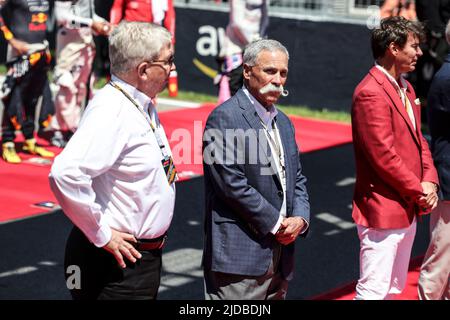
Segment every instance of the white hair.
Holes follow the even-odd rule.
[[[246,47],[244,51],[243,58],[243,63],[251,66],[255,65],[259,54],[263,51],[267,51],[272,52],[280,51],[286,54],[286,55],[289,60],[289,55],[288,51],[285,46],[284,46],[279,42],[275,40],[269,39],[262,39],[250,43]]]
[[[129,22],[123,21],[116,27],[115,27],[109,37],[109,52],[111,73],[118,74],[123,74],[137,67],[141,62],[154,60],[158,58],[161,50],[165,46],[171,43],[172,38],[170,32],[166,29],[158,25],[144,22]]]

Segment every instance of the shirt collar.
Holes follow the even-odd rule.
[[[153,118],[154,108],[153,104],[151,100],[147,95],[140,91],[136,88],[112,74],[111,79],[111,80],[117,84],[131,96],[139,105],[141,108]]]
[[[267,109],[256,99],[254,98],[245,86],[244,85],[243,90],[243,91],[249,99],[252,104],[253,104],[258,115],[267,128],[271,128],[271,124],[274,119],[278,113],[278,111],[274,105],[272,105]]]
[[[397,89],[401,89],[405,90],[407,89],[407,85],[403,75],[400,75],[400,81],[401,87],[399,84],[393,76],[389,74],[385,68],[380,65],[375,61],[375,66],[386,75],[389,80]]]

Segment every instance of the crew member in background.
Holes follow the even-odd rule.
[[[428,116],[428,122],[431,138],[431,147],[434,163],[438,172],[440,184],[440,188],[439,192],[440,198],[438,205],[435,210],[431,213],[430,222],[430,229],[431,237],[429,245],[422,264],[418,284],[418,295],[420,300],[450,300],[450,180],[450,62],[450,54],[448,54],[442,67],[435,75],[430,88],[428,96],[428,104],[427,108]],[[450,22],[449,20],[445,32],[446,41],[450,46]]]
[[[416,9],[415,1],[411,0],[386,0],[383,4],[380,9],[380,15],[381,19],[394,16],[401,16],[409,20],[417,20]]]
[[[55,1],[55,14],[58,27],[57,36],[56,65],[54,71],[54,81],[59,86],[55,99],[56,115],[52,120],[52,127],[55,131],[52,141],[53,146],[64,147],[70,137],[77,128],[86,100],[92,97],[92,83],[91,74],[95,52],[93,34],[107,36],[111,28],[108,22],[95,14],[95,0],[66,1]]]
[[[45,157],[54,157],[53,153],[38,145],[34,136],[35,128],[35,116],[38,99],[43,95],[39,123],[43,127],[47,127],[54,112],[54,107],[48,82],[47,73],[50,67],[51,57],[46,39],[47,23],[49,11],[49,0],[34,1],[20,0],[5,0],[1,9],[2,20],[0,27],[8,44],[7,53],[7,63],[8,69],[6,78],[3,84],[3,101],[6,113],[6,119],[2,135],[2,156],[5,161],[11,163],[20,163],[21,159],[16,152],[14,140],[16,130],[21,130],[25,138],[23,150],[34,155]]]
[[[176,18],[173,0],[115,0],[110,12],[110,24],[117,25],[121,20],[141,22],[151,22],[163,26],[171,33],[173,45],[175,45],[175,24]],[[173,70],[170,75],[168,84],[169,96],[177,96],[178,90],[177,70]]]
[[[235,94],[243,85],[243,49],[251,42],[265,37],[267,28],[269,23],[268,12],[268,0],[230,0],[229,22],[226,29],[223,45],[219,54],[218,60],[220,64],[220,74],[214,79],[215,84],[219,84],[219,95],[218,104],[222,103]]]
[[[433,76],[442,65],[447,57],[447,52],[449,48],[445,36],[445,30],[447,22],[450,18],[450,0],[416,0],[416,8],[418,20],[424,23],[426,27],[426,42],[421,46],[424,56],[418,61],[417,68],[417,79],[416,90],[419,96],[426,101]],[[424,111],[422,115],[427,115]]]

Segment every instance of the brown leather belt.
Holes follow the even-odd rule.
[[[139,239],[136,241],[138,242],[133,244],[135,248],[139,251],[148,251],[153,250],[162,249],[164,245],[167,238],[167,233],[162,236],[154,239]]]

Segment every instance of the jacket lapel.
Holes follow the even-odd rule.
[[[288,141],[293,138],[289,134],[288,128],[290,128],[291,124],[287,122],[287,118],[283,117],[277,115],[276,120],[278,131],[280,135],[281,142],[283,149],[284,159],[285,165],[286,183],[287,187],[289,185],[292,178],[290,174],[290,168],[292,168],[291,163],[291,157],[289,156],[288,147]],[[287,200],[287,205],[291,202]],[[289,195],[289,193],[286,194]]]
[[[416,143],[420,146],[416,131],[414,128],[410,118],[396,88],[394,86],[387,78],[385,74],[376,67],[373,67],[370,71],[370,73],[374,78],[383,88],[391,100],[395,108],[400,114],[406,123]],[[416,128],[418,128],[417,123],[417,117],[414,112],[416,121]],[[410,104],[412,105],[414,111],[414,102]],[[411,103],[411,100],[408,96],[408,98]]]

